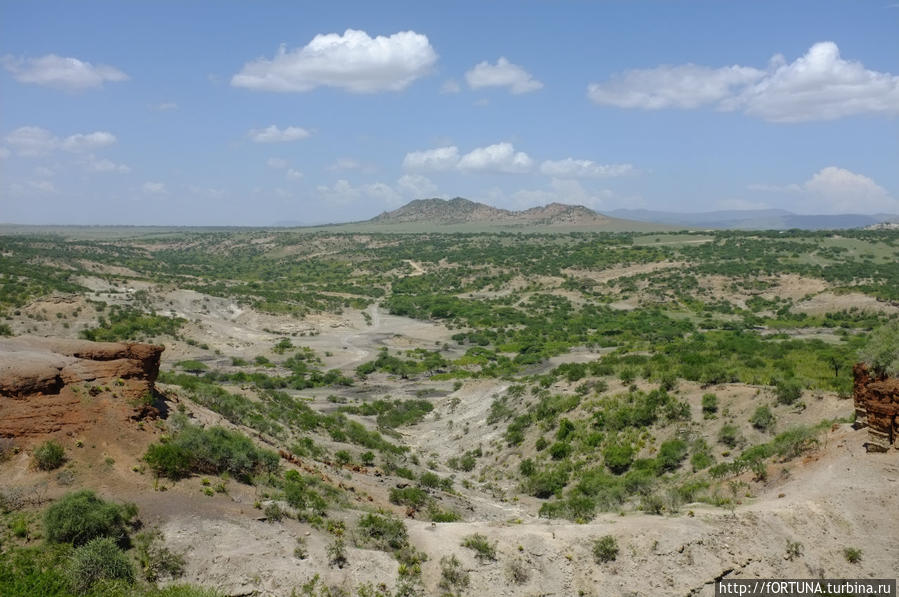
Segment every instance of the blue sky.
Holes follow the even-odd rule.
[[[676,211],[773,207],[804,213],[899,213],[899,4],[888,0],[758,2],[528,1],[507,2],[9,2],[0,5],[0,222],[103,224],[260,225],[284,221],[312,223],[366,219],[416,198],[460,196],[518,210],[553,201],[583,204],[600,211],[637,207]]]

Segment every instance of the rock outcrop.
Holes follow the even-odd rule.
[[[854,398],[856,417],[856,426],[860,428],[867,427],[870,440],[865,444],[868,451],[887,451],[891,446],[899,448],[899,379],[873,375],[864,363],[859,363],[854,366]]]
[[[136,343],[93,342],[81,340],[29,337],[0,339],[0,437],[26,437],[61,431],[75,431],[91,423],[125,419],[146,408],[155,391],[154,385],[159,369],[162,346]]]

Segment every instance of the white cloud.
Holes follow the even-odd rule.
[[[340,179],[335,182],[333,186],[320,185],[315,188],[319,194],[324,200],[332,203],[343,204],[354,202],[360,198],[362,193],[359,188],[354,187],[347,179]]]
[[[488,171],[506,173],[519,173],[528,172],[532,167],[533,161],[525,152],[516,152],[514,146],[506,141],[485,147],[475,149],[461,158],[458,163],[458,169],[466,171]]]
[[[510,62],[504,57],[500,57],[494,66],[485,61],[478,64],[464,74],[470,88],[477,89],[488,87],[506,87],[512,94],[521,94],[536,91],[543,87],[543,83],[537,80],[529,73],[520,66]]]
[[[410,170],[445,171],[455,168],[459,161],[459,149],[455,146],[447,146],[428,150],[410,152],[406,154],[403,163],[404,168]]]
[[[509,208],[517,210],[554,203],[561,203],[573,205],[582,205],[593,209],[597,209],[605,205],[608,200],[617,198],[613,192],[607,189],[591,190],[584,187],[582,183],[576,180],[553,178],[547,187],[535,189],[521,189],[507,196],[503,191],[496,189],[491,192],[492,203],[502,204]]]
[[[834,166],[828,166],[815,173],[810,179],[801,184],[774,185],[760,184],[748,185],[750,190],[774,193],[787,193],[797,196],[796,208],[803,213],[874,213],[878,212],[899,213],[899,200],[891,196],[888,191],[867,176]]]
[[[287,170],[285,177],[289,180],[298,180],[302,179],[304,175],[302,172],[292,168]]]
[[[248,135],[254,142],[261,143],[288,142],[306,138],[310,136],[310,132],[300,127],[290,126],[280,130],[275,124],[263,129],[253,129],[249,131]]]
[[[891,197],[887,191],[870,178],[836,166],[830,166],[822,169],[804,183],[803,188],[820,206],[829,211],[840,213],[851,212],[899,212],[899,201]]]
[[[416,174],[407,174],[400,177],[396,184],[403,193],[414,198],[420,198],[433,197],[437,191],[437,186],[428,178],[422,175]]]
[[[100,148],[116,143],[116,138],[113,134],[103,131],[98,131],[85,134],[77,134],[67,137],[61,141],[60,146],[63,150],[74,152],[80,152]]]
[[[59,149],[74,152],[89,151],[116,143],[116,137],[110,133],[104,131],[100,131],[84,134],[75,134],[62,139],[55,136],[49,131],[40,127],[30,126],[25,126],[12,131],[6,138],[6,142],[20,155],[30,157],[45,155]]]
[[[860,62],[843,60],[835,43],[827,41],[814,44],[804,55],[789,64],[782,55],[774,55],[766,71],[739,65],[717,68],[688,64],[627,71],[601,83],[588,85],[588,97],[596,103],[626,108],[658,109],[665,108],[695,108],[712,104],[719,110],[738,111],[773,122],[797,122],[834,119],[859,114],[899,115],[899,76],[866,69]]]
[[[440,89],[440,93],[445,94],[455,94],[461,92],[461,87],[458,82],[454,79],[448,79],[442,84]]]
[[[635,168],[630,164],[601,164],[588,160],[568,158],[562,160],[554,161],[548,160],[543,162],[539,168],[542,174],[559,178],[603,178],[623,176],[635,173]]]
[[[10,55],[3,56],[0,61],[5,69],[19,82],[33,84],[70,91],[78,91],[102,86],[106,82],[116,82],[128,80],[128,76],[119,69],[106,65],[96,65],[71,57],[63,57],[53,54],[36,58],[16,58]]]
[[[267,160],[267,165],[271,168],[278,169],[282,169],[287,168],[289,164],[286,160],[282,158],[272,157]]]
[[[167,194],[167,190],[165,184],[161,182],[157,182],[147,181],[142,186],[142,190],[144,194],[151,195],[163,195]]]
[[[161,112],[166,111],[173,111],[179,108],[178,104],[174,102],[164,102],[156,104],[149,106],[152,110]]]
[[[90,154],[87,159],[87,165],[88,169],[97,172],[104,172],[129,173],[132,169],[125,164],[117,163],[105,158],[99,159],[94,155]]]
[[[403,201],[403,197],[391,186],[381,182],[377,182],[363,186],[363,191],[367,196],[381,201],[389,205],[400,205]]]
[[[763,71],[748,67],[734,66],[713,68],[691,64],[672,66],[665,65],[650,69],[626,71],[603,83],[593,83],[588,86],[588,96],[594,103],[626,108],[639,108],[652,110],[666,108],[695,108],[720,101],[732,95],[735,89],[757,80],[764,75]]]
[[[230,85],[256,90],[280,92],[306,92],[321,86],[337,88],[356,93],[371,93],[403,90],[415,80],[429,72],[437,59],[437,55],[426,36],[412,31],[399,32],[389,36],[370,37],[365,31],[347,29],[342,36],[336,33],[317,35],[305,47],[289,51],[282,45],[272,59],[260,58],[245,64],[241,71],[232,77]]]
[[[774,122],[797,122],[815,120],[830,120],[857,114],[899,114],[899,76],[868,70],[859,62],[842,60],[838,46],[832,42],[821,42],[812,46],[805,55],[788,64],[781,55],[773,57],[769,74],[733,98],[721,104],[723,109],[736,110]]]
[[[58,147],[59,140],[55,137],[47,130],[39,127],[29,126],[25,126],[12,131],[6,138],[6,142],[17,154],[30,157],[44,155],[51,152]]]

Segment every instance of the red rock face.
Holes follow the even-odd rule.
[[[862,362],[854,366],[854,397],[857,427],[868,427],[869,440],[865,445],[869,451],[886,451],[892,446],[899,448],[899,378],[875,377]]]
[[[60,431],[73,432],[92,424],[113,424],[125,420],[145,406],[141,401],[155,391],[154,383],[158,374],[162,346],[137,343],[101,343],[77,340],[28,337],[0,339],[0,437],[30,437]]]

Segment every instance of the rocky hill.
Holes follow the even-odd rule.
[[[480,203],[458,197],[450,200],[436,199],[427,199],[415,200],[395,210],[381,214],[368,222],[375,224],[395,224],[424,223],[440,225],[485,224],[508,226],[567,226],[586,227],[607,224],[611,219],[582,206],[557,203],[536,207],[521,211],[514,211],[496,208]]]

